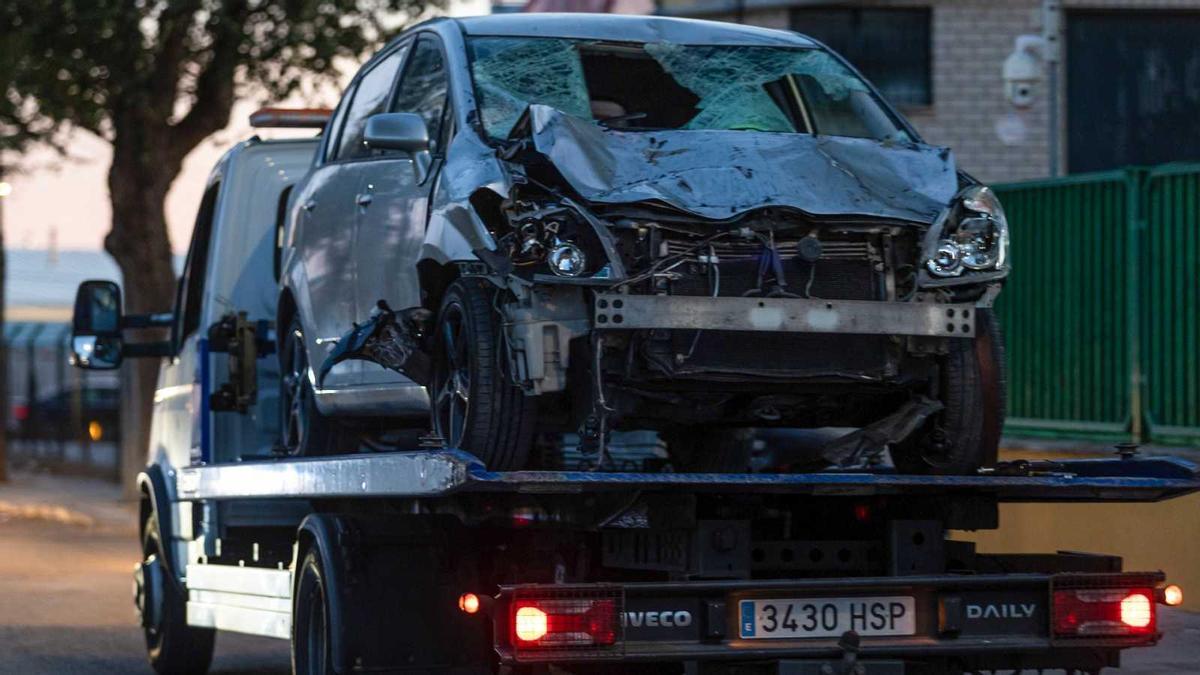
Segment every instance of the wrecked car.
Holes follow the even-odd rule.
[[[828,445],[823,462],[862,467],[886,451],[902,471],[970,472],[994,460],[1004,408],[1002,342],[991,306],[1008,271],[1008,225],[996,194],[957,168],[950,150],[928,145],[848,63],[816,41],[785,31],[659,17],[514,15],[431,21],[407,31],[361,68],[329,121],[309,174],[291,191],[283,240],[278,352],[283,366],[283,447],[295,455],[336,451],[345,436],[430,425],[445,444],[471,452],[492,469],[516,469],[538,463],[535,439],[577,432],[583,451],[601,453],[612,430],[655,429],[665,441],[676,471],[742,471],[747,467],[746,428],[857,428]]]

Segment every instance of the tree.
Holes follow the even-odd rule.
[[[54,142],[61,128],[81,128],[110,141],[114,153],[108,176],[113,221],[104,245],[123,271],[126,309],[133,313],[162,311],[172,305],[175,280],[163,201],[186,156],[207,137],[228,125],[233,101],[245,88],[259,87],[274,98],[286,97],[305,83],[335,78],[335,60],[360,58],[386,36],[385,17],[415,16],[443,0],[21,0],[0,6],[0,63],[9,67],[2,80],[5,101],[0,104],[0,129],[14,140]],[[124,406],[142,414],[124,417],[122,463],[128,489],[149,441],[148,418],[158,365],[145,359],[128,365]]]

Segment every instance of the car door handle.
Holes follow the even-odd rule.
[[[302,204],[302,208],[303,208],[305,212],[312,212],[315,208],[317,204],[315,200],[310,199]]]
[[[369,206],[373,202],[373,198],[372,194],[368,193],[361,193],[356,196],[356,204],[361,207],[365,207]]]

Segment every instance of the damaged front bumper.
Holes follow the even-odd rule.
[[[635,295],[604,293],[595,295],[593,301],[593,326],[599,330],[657,329],[707,330],[907,336],[950,338],[970,338],[975,336],[976,303],[936,303],[780,298]]]

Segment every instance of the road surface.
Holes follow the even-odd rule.
[[[132,568],[139,558],[134,505],[119,503],[114,486],[95,481],[53,478],[17,473],[9,484],[0,486],[0,674],[42,675],[109,674],[127,675],[151,672],[145,661],[141,631],[137,626],[130,594]],[[1200,614],[1166,611],[1161,619],[1168,636],[1158,648],[1126,651],[1126,666],[1116,673],[1140,675],[1196,674],[1200,658]],[[218,635],[212,674],[289,674],[288,644],[283,641],[224,633]]]

